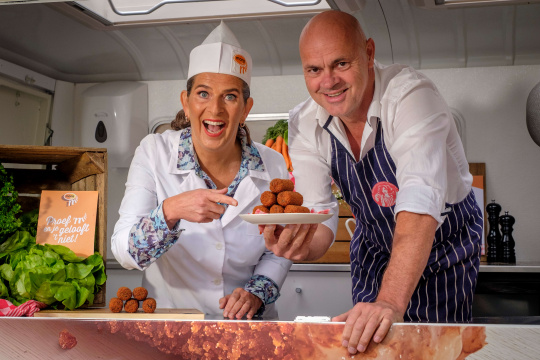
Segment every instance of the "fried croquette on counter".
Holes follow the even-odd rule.
[[[303,197],[300,193],[292,191],[282,191],[284,192],[280,192],[277,196],[277,200],[278,204],[284,207],[288,206],[289,205],[297,205],[299,206],[303,204]]]
[[[118,298],[123,301],[129,300],[132,296],[132,291],[127,287],[120,287],[117,292],[117,298]]]
[[[137,300],[141,301],[146,299],[148,295],[148,291],[146,288],[142,287],[135,287],[133,291],[133,298],[135,298]]]
[[[109,307],[110,311],[114,313],[118,313],[122,311],[123,307],[123,301],[118,298],[114,297],[116,298],[111,298],[109,302]]]
[[[294,205],[287,205],[284,210],[284,213],[310,213],[310,209],[306,207],[302,206]]]
[[[156,303],[155,299],[151,298],[148,298],[143,301],[142,308],[145,313],[152,313],[155,311],[156,307]]]
[[[294,189],[294,184],[291,180],[287,179],[282,179],[276,178],[271,181],[269,187],[271,192],[277,194],[284,191],[293,191]]]
[[[261,194],[260,200],[262,204],[263,205],[269,208],[273,205],[276,204],[276,194],[270,191],[266,191]]]
[[[135,299],[130,299],[126,301],[124,306],[124,310],[129,313],[136,313],[139,307],[139,301]]]
[[[268,208],[263,205],[260,205],[256,206],[253,210],[253,214],[254,214],[259,210],[265,213],[269,213],[271,211]]]
[[[284,213],[284,207],[278,204],[274,204],[270,209],[270,213]]]

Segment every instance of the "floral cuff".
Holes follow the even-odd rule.
[[[129,251],[132,257],[142,269],[146,268],[168,250],[178,239],[182,230],[179,229],[180,221],[177,222],[172,230],[169,230],[165,220],[162,208],[163,202],[157,208],[152,211],[148,217],[143,217],[132,228],[129,235]]]
[[[272,304],[277,300],[280,295],[278,286],[273,280],[263,275],[255,274],[251,278],[244,287],[245,290],[254,295],[260,298],[263,304],[254,316],[259,317],[264,313],[266,305]]]

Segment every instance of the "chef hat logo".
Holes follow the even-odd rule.
[[[78,197],[76,194],[72,193],[65,193],[62,197],[63,200],[67,202],[66,204],[67,206],[71,206],[78,202]]]
[[[243,80],[249,85],[251,78],[252,59],[248,52],[241,48],[240,44],[235,36],[227,25],[222,21],[220,25],[213,30],[207,37],[202,44],[194,48],[190,54],[190,61],[188,73],[188,79],[198,74],[206,72],[227,74],[236,76]]]

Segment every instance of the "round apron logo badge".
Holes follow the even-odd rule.
[[[379,206],[384,207],[390,207],[394,205],[396,200],[398,189],[396,186],[388,182],[379,182],[373,187],[372,192],[372,196],[374,200]]]

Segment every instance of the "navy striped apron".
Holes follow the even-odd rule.
[[[349,204],[356,219],[356,228],[351,241],[350,249],[353,302],[374,302],[378,295],[383,275],[389,260],[393,241],[394,219],[394,206],[379,199],[376,201],[372,192],[375,186],[386,184],[397,191],[396,167],[385,146],[382,127],[378,119],[376,133],[375,146],[357,163],[354,158],[328,129],[332,115],[323,128],[330,133],[331,139],[332,157],[331,168],[334,181],[340,189],[344,199]],[[437,231],[427,265],[413,294],[404,315],[405,321],[422,322],[467,322],[471,320],[472,301],[478,274],[483,223],[481,212],[472,191],[463,201],[455,204],[446,204],[446,219]]]

